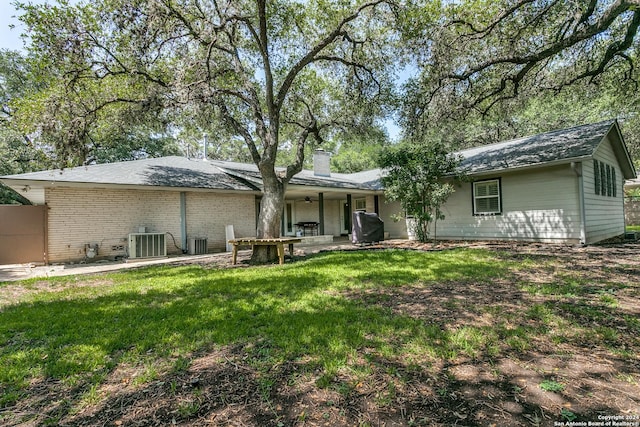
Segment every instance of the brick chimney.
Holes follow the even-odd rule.
[[[313,159],[314,169],[314,176],[331,177],[330,168],[330,153],[320,149],[314,151]]]

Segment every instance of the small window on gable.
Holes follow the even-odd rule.
[[[601,187],[600,181],[600,177],[599,166],[598,161],[594,159],[593,161],[594,173],[595,190],[595,194],[598,195],[600,194],[600,185]]]
[[[605,164],[602,162],[600,162],[600,176],[601,190],[600,194],[604,196],[606,196],[607,192],[606,183],[606,175]]]
[[[611,170],[611,166],[607,164],[606,166],[606,170],[607,190],[607,196],[612,196],[612,181]]]
[[[474,215],[492,215],[501,214],[502,208],[501,202],[500,179],[492,179],[494,180],[478,181],[473,183],[473,211]]]

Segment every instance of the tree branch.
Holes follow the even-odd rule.
[[[217,105],[220,110],[222,118],[243,138],[251,154],[253,160],[255,164],[260,164],[261,158],[251,134],[241,123],[237,121],[229,111],[226,105],[222,102],[218,102]]]
[[[389,3],[388,0],[375,0],[361,5],[354,13],[343,18],[333,31],[331,32],[304,55],[289,71],[285,77],[282,84],[279,89],[275,100],[275,107],[279,110],[282,106],[287,95],[295,79],[301,71],[315,59],[317,55],[336,40],[340,36],[344,34],[343,27],[360,16],[363,11],[369,8],[374,8],[378,5],[384,3]]]

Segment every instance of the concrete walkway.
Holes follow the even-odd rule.
[[[92,263],[39,266],[28,264],[0,265],[0,282],[23,280],[33,278],[41,278],[74,275],[91,274],[124,270],[152,265],[173,264],[214,264],[231,267],[231,251],[213,254],[172,256],[165,258],[135,261],[131,260],[125,261],[97,261]],[[326,250],[335,250],[342,249],[352,246],[347,240],[340,240],[329,244],[303,246],[294,250],[296,256],[302,256]],[[251,250],[242,250],[238,252],[239,266],[243,266],[242,262],[250,258]]]

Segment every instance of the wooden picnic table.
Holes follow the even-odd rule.
[[[251,245],[253,251],[255,246],[276,246],[280,265],[284,264],[284,244],[288,245],[289,254],[293,257],[293,247],[294,243],[301,243],[301,238],[273,238],[269,239],[247,238],[239,238],[230,240],[229,243],[232,244],[232,261],[235,266],[237,259],[238,246],[247,245]]]

